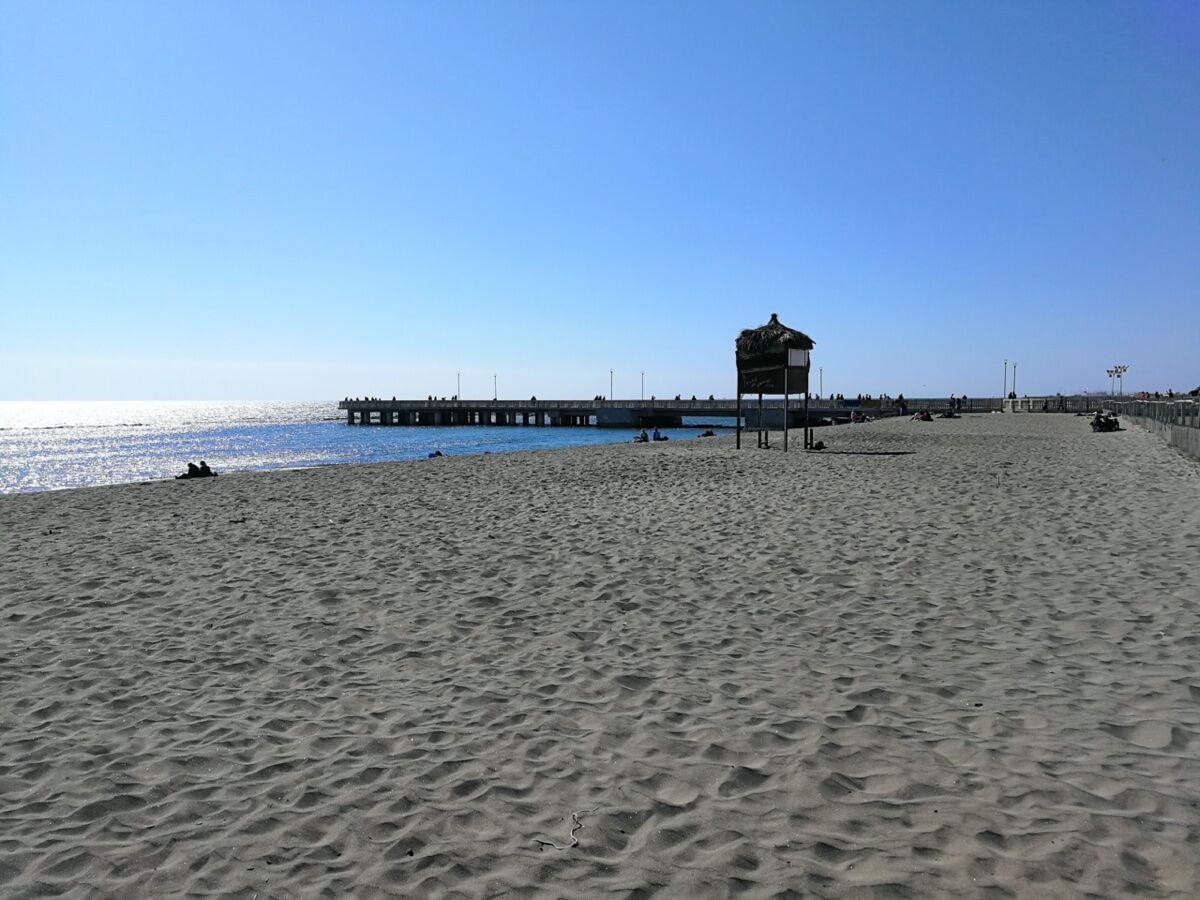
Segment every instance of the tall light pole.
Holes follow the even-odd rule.
[[[1129,366],[1125,364],[1119,364],[1114,367],[1120,386],[1120,396],[1124,396],[1123,381],[1124,373],[1128,370]]]
[[[819,392],[822,397],[824,395],[823,386],[823,367],[819,367]]]
[[[641,400],[644,401],[644,371],[641,371]]]
[[[494,374],[494,400],[498,400],[497,374]]]
[[[1015,361],[1013,364],[1012,391],[1015,399],[1016,394],[1017,364]]]
[[[1107,375],[1110,379],[1110,396],[1114,395],[1115,389],[1115,384],[1114,380],[1116,373],[1115,368],[1110,368],[1105,371]]]
[[[1008,377],[1007,373],[1008,367],[1008,361],[1006,357],[1004,360],[1004,388],[1001,397],[1002,400],[1007,398],[1008,390]]]
[[[613,387],[613,371],[614,370],[610,369],[610,393],[608,398],[611,402],[614,398]]]
[[[461,372],[456,372],[457,380],[457,388],[456,399],[461,400]]]

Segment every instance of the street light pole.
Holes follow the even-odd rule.
[[[1015,398],[1016,394],[1017,364],[1015,361],[1013,365],[1012,392]]]
[[[610,369],[610,393],[608,398],[611,402],[614,398],[613,389],[613,371],[614,370]]]
[[[1007,372],[1008,368],[1008,361],[1005,357],[1004,364],[1004,388],[1001,397],[1002,400],[1007,398],[1008,390],[1008,376]]]
[[[644,371],[641,371],[641,400],[644,401]]]
[[[819,367],[819,391],[821,396],[825,395],[824,394],[823,387],[823,367]]]
[[[461,400],[461,372],[456,372],[457,380],[457,388],[456,399]]]
[[[498,375],[494,374],[494,400],[498,400],[497,376]]]

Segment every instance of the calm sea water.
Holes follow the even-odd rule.
[[[424,458],[434,449],[450,455],[544,449],[628,441],[633,432],[620,429],[528,427],[349,427],[333,402],[0,402],[0,494],[170,478],[203,457],[217,472],[225,472]],[[672,440],[691,439],[698,433],[689,429],[665,429]]]

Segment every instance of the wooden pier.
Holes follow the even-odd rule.
[[[417,400],[347,399],[339,403],[349,425],[402,426],[485,426],[579,427],[588,426],[627,428],[680,427],[684,418],[736,419],[738,407],[736,399],[680,400],[452,400],[438,399]],[[814,422],[822,420],[847,421],[855,411],[871,416],[892,416],[900,413],[895,400],[824,400],[813,398],[809,404],[809,418]],[[763,427],[782,428],[783,400],[764,400],[760,411],[758,402],[745,398],[741,409],[746,427],[758,427],[760,415]],[[924,409],[939,411],[948,407],[947,398],[906,400],[907,410]],[[986,412],[1000,409],[1000,400],[984,398],[963,403],[962,412]],[[788,410],[789,428],[802,428],[803,409]]]

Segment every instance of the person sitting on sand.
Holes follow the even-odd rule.
[[[199,477],[216,477],[217,473],[212,470],[204,460],[201,460],[198,469],[199,473]]]
[[[652,435],[652,441],[658,441],[662,440],[662,436],[658,428],[656,426]]]
[[[187,463],[187,471],[175,477],[177,479],[187,479],[201,477],[201,472],[198,466],[193,463]]]
[[[1110,413],[1106,413],[1102,416],[1100,412],[1098,411],[1090,424],[1091,428],[1094,432],[1111,432],[1120,430],[1119,420]]]
[[[715,433],[711,430],[707,430],[698,436],[703,437],[708,437],[715,436]]]
[[[649,442],[649,438],[646,431],[643,429],[633,440],[633,442],[641,443],[644,442]]]

